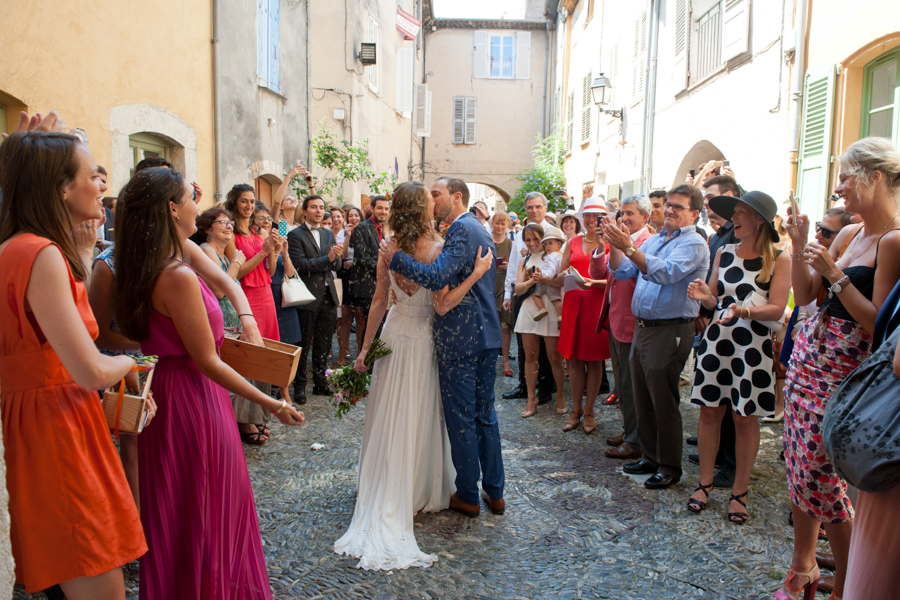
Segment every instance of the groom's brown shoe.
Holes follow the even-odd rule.
[[[480,508],[478,505],[473,505],[465,503],[458,499],[454,493],[450,499],[449,508],[458,512],[470,518],[475,518],[479,516]]]
[[[481,491],[482,497],[488,505],[491,512],[495,515],[503,515],[505,511],[505,501],[502,499],[493,499],[483,490]]]

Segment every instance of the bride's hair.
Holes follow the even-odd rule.
[[[392,202],[388,224],[390,229],[394,234],[394,239],[400,249],[411,256],[415,253],[417,240],[423,235],[433,239],[438,239],[433,226],[433,221],[427,214],[427,209],[430,196],[430,192],[422,182],[413,181],[403,183],[396,187],[391,198]]]

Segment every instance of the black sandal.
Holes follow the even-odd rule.
[[[268,437],[261,431],[257,430],[256,432],[246,432],[240,431],[240,437],[243,442],[250,444],[259,445],[263,444],[267,441]]]
[[[687,504],[687,509],[696,514],[699,513],[708,506],[707,502],[698,500],[693,498],[690,498]],[[714,487],[712,483],[707,485],[699,485],[694,491],[701,491],[706,495],[707,501],[709,498],[709,491]]]
[[[728,515],[729,521],[735,524],[742,525],[748,521],[749,517],[748,512],[730,512]],[[734,501],[738,503],[746,509],[747,507],[746,503],[740,499],[748,496],[749,491],[746,491],[739,495],[731,495],[729,502]]]
[[[271,436],[271,432],[270,430],[267,426],[266,424],[258,424],[254,426],[256,426],[258,430],[258,432],[267,437]]]

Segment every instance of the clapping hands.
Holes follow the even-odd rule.
[[[689,297],[693,300],[701,302],[708,301],[713,299],[710,288],[706,282],[698,278],[689,284],[687,291]]]

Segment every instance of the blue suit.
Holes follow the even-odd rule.
[[[453,462],[457,472],[457,498],[468,504],[480,504],[477,483],[481,474],[483,488],[492,499],[503,498],[504,472],[500,446],[500,436],[494,404],[494,388],[498,350],[501,346],[500,324],[494,296],[496,263],[481,277],[456,307],[443,316],[436,315],[433,329],[444,412],[447,424]],[[452,289],[459,285],[472,273],[478,247],[485,253],[489,247],[496,256],[496,251],[491,237],[473,214],[466,212],[452,223],[448,230],[443,250],[433,264],[425,266],[400,250],[394,254],[390,269],[431,291],[438,291],[449,285]]]

